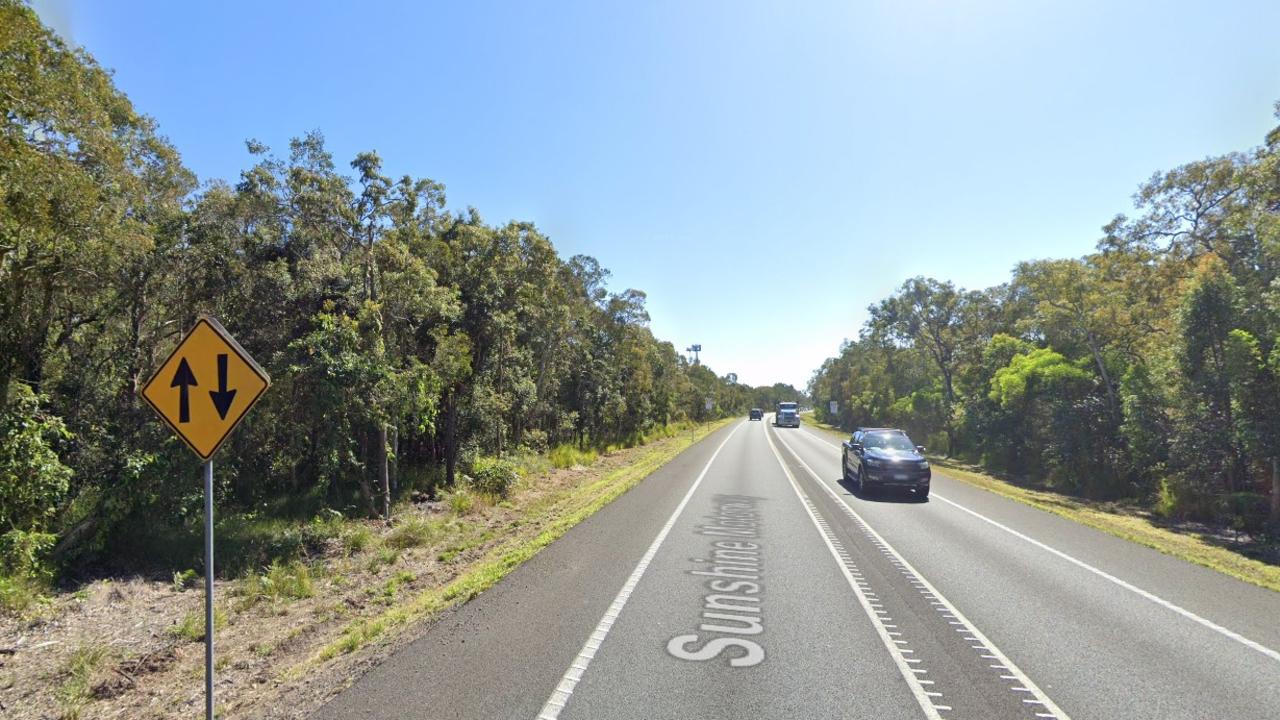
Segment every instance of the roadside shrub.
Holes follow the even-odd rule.
[[[374,544],[374,536],[370,528],[363,524],[355,524],[344,531],[342,535],[342,542],[347,552],[353,554],[362,552],[370,547]]]
[[[56,543],[56,536],[51,533],[26,531],[15,529],[0,535],[0,574],[24,577],[34,581],[46,582],[52,578],[52,573],[47,564],[47,556]]]
[[[441,465],[407,465],[398,470],[399,475],[398,479],[399,491],[402,495],[408,496],[415,492],[423,492],[429,494],[434,494],[435,489],[442,485],[445,477],[445,468]]]
[[[421,516],[412,515],[401,520],[389,534],[386,539],[386,544],[390,547],[398,549],[404,549],[421,546],[429,542],[433,533],[430,523]]]
[[[367,566],[370,572],[376,572],[384,565],[391,565],[397,562],[400,556],[400,551],[394,548],[388,547],[383,547],[373,554],[369,560]]]
[[[563,444],[554,448],[547,456],[555,468],[565,468],[590,465],[595,462],[598,456],[594,450],[582,450],[571,444]]]
[[[0,612],[16,615],[20,615],[45,599],[44,592],[47,587],[22,576],[10,576],[0,575]]]
[[[0,527],[24,530],[44,530],[69,489],[72,470],[61,462],[54,446],[71,438],[60,418],[41,411],[41,399],[25,384],[15,383],[11,386],[6,411],[0,415]]]
[[[1221,512],[1232,528],[1238,532],[1245,532],[1253,535],[1263,532],[1266,528],[1269,512],[1269,502],[1267,496],[1253,492],[1237,492],[1225,496],[1220,500]]]
[[[167,629],[167,633],[173,637],[191,642],[202,642],[205,638],[205,615],[203,609],[185,614],[180,621]],[[226,625],[226,616],[224,610],[219,606],[214,607],[214,628],[215,632]]]
[[[659,425],[655,425],[643,433],[640,438],[639,444],[645,444],[677,436],[690,430],[696,424],[685,421],[680,421]]]
[[[475,498],[473,494],[466,489],[459,489],[447,494],[446,501],[452,512],[456,515],[461,516],[469,514],[474,509],[475,503]]]
[[[244,610],[254,606],[264,600],[293,600],[311,597],[314,593],[311,569],[305,564],[298,561],[283,563],[276,561],[261,573],[251,572],[244,576],[235,592],[245,599],[238,605],[237,610]]]
[[[531,478],[543,475],[551,471],[554,467],[545,452],[541,453],[536,453],[528,449],[524,449],[509,458],[521,478]]]
[[[172,586],[175,591],[181,592],[193,587],[198,576],[197,572],[192,568],[187,570],[173,573]]]
[[[1171,519],[1207,519],[1211,514],[1212,499],[1201,486],[1176,473],[1161,479],[1159,485],[1154,511],[1163,517]]]
[[[339,511],[327,509],[312,519],[303,529],[303,545],[310,548],[323,546],[327,541],[341,537],[346,530],[348,522]]]
[[[540,429],[530,429],[525,431],[522,437],[522,444],[530,450],[536,453],[541,453],[546,451],[548,447],[548,434],[544,431]]]
[[[50,533],[11,530],[0,536],[0,611],[19,615],[44,600],[52,579],[52,573],[46,558],[56,542],[56,536]]]
[[[514,464],[506,460],[491,458],[480,458],[472,466],[470,485],[476,492],[495,497],[506,498],[510,490],[521,478]]]
[[[340,537],[347,524],[340,516],[303,521],[281,518],[268,518],[252,513],[228,516],[218,522],[215,535],[216,551],[219,557],[218,570],[220,574],[238,575],[250,570],[267,566],[277,561],[286,562],[305,557],[323,554],[330,540]]]

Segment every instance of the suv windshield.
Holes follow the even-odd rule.
[[[914,446],[905,434],[897,433],[870,433],[863,437],[862,443],[865,448],[872,449],[881,449],[905,451],[914,451]]]

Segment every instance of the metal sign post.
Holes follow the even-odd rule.
[[[203,465],[205,492],[205,537],[206,611],[205,687],[206,693],[206,720],[214,720],[214,628],[215,624],[214,607],[213,508],[213,460],[206,460]]]
[[[139,393],[165,422],[202,460],[205,497],[205,620],[205,683],[207,720],[214,720],[214,641],[215,619],[214,600],[213,455],[271,384],[267,374],[214,318],[202,315]]]

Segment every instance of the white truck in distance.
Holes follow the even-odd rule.
[[[798,428],[800,425],[798,410],[798,404],[795,402],[778,402],[775,415],[774,425],[777,427],[789,427]]]

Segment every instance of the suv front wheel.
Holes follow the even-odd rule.
[[[860,475],[854,473],[849,470],[847,464],[842,463],[844,476],[847,482],[851,485],[854,492],[860,494],[863,492],[864,488]]]

